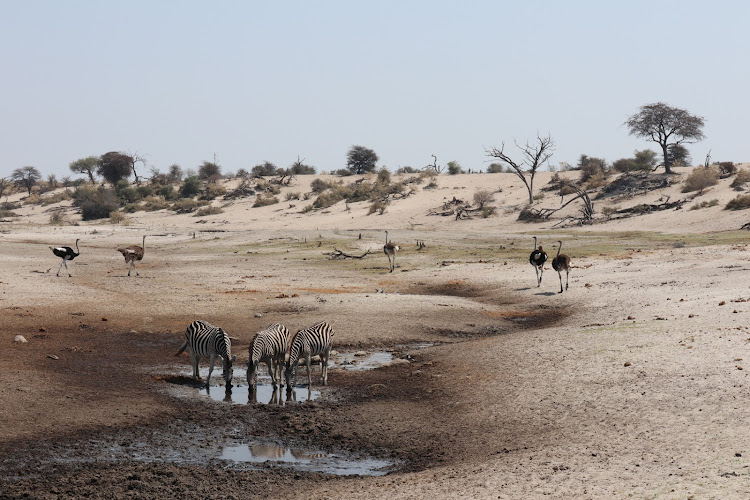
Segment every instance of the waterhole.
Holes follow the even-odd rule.
[[[218,458],[235,463],[242,463],[276,465],[302,471],[316,472],[340,475],[368,475],[377,476],[386,474],[394,464],[387,461],[369,458],[356,458],[334,453],[328,453],[320,451],[291,448],[273,443],[250,442],[246,444],[225,446]]]

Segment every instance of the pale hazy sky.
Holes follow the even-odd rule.
[[[623,122],[643,104],[662,101],[705,118],[707,140],[689,147],[695,163],[702,163],[709,148],[716,161],[750,161],[747,123],[750,118],[750,1],[440,1],[189,1],[80,1],[0,0],[0,177],[24,165],[34,165],[44,174],[69,175],[70,161],[114,150],[145,155],[150,164],[164,171],[175,162],[187,170],[215,157],[226,173],[267,161],[286,168],[299,156],[320,171],[344,168],[349,147],[360,144],[374,150],[389,168],[426,166],[434,153],[441,164],[455,159],[466,169],[487,168],[485,148],[550,133],[557,144],[552,163],[575,163],[581,154],[615,160],[656,145],[629,136]]]

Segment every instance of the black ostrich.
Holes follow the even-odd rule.
[[[54,247],[50,246],[49,248],[53,251],[54,255],[62,259],[61,263],[58,269],[56,276],[60,277],[59,276],[60,269],[64,265],[70,277],[72,277],[68,268],[66,261],[72,261],[76,257],[80,255],[80,252],[78,247],[78,243],[81,239],[77,239],[75,244],[76,248],[76,252],[70,247]]]
[[[537,238],[538,237],[534,236],[534,249],[531,253],[529,258],[529,262],[534,266],[537,277],[538,288],[542,282],[543,267],[547,260],[547,255],[543,250],[542,246],[537,246]]]
[[[571,261],[569,256],[565,254],[561,254],[560,251],[562,246],[562,242],[558,240],[558,247],[557,254],[555,258],[553,258],[552,265],[553,269],[558,272],[558,274],[560,281],[560,286],[561,288],[559,293],[563,293],[563,289],[561,277],[561,272],[564,270],[566,273],[566,279],[565,290],[569,289],[568,288],[568,283],[569,273],[571,265]]]

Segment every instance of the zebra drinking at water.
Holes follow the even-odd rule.
[[[227,384],[227,388],[231,387],[233,372],[233,363],[237,358],[231,354],[231,342],[226,332],[221,328],[202,320],[196,320],[187,327],[185,334],[186,340],[175,356],[179,355],[188,347],[191,358],[194,377],[199,378],[198,363],[201,357],[207,357],[210,361],[208,376],[206,382],[206,387],[209,387],[210,378],[213,370],[214,360],[218,356],[222,359],[223,367],[223,376]]]
[[[332,340],[334,333],[332,328],[328,323],[323,321],[316,324],[311,327],[298,331],[291,339],[286,357],[285,368],[285,376],[287,387],[287,392],[291,392],[295,382],[299,360],[304,358],[306,362],[309,388],[311,385],[311,357],[319,354],[321,362],[321,376],[323,385],[327,385],[328,365],[331,350]]]
[[[248,368],[247,375],[248,382],[251,392],[257,382],[257,373],[259,365],[262,362],[267,364],[273,387],[276,388],[277,379],[280,385],[284,385],[281,380],[282,368],[289,343],[290,336],[289,331],[285,326],[279,323],[276,323],[255,334],[249,346],[249,358],[247,364]]]

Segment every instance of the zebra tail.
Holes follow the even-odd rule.
[[[187,347],[189,342],[185,341],[179,350],[174,356],[179,356]]]

